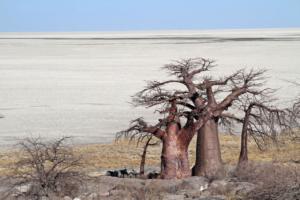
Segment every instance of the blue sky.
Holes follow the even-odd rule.
[[[117,31],[140,30],[157,30],[180,29],[214,29],[255,28],[287,28],[300,27],[300,0],[193,0],[0,0],[0,32],[16,32],[20,31],[24,32],[45,31]]]

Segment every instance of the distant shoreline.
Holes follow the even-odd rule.
[[[28,31],[20,32],[10,31],[0,32],[0,34],[3,33],[38,33],[36,34],[43,33],[53,33],[57,34],[64,33],[72,33],[70,32],[77,33],[102,33],[106,34],[111,33],[144,33],[155,32],[159,33],[164,32],[211,32],[225,32],[248,31],[267,31],[288,30],[300,30],[300,27],[272,27],[268,28],[232,28],[220,29],[216,28],[208,29],[156,29],[136,30],[111,30],[105,31],[99,30],[79,31],[34,31],[32,32]]]
[[[200,30],[156,30],[134,31],[106,31],[100,32],[96,31],[92,32],[33,32],[0,32],[0,39],[16,39],[20,38],[25,39],[43,39],[47,38],[68,39],[68,38],[77,39],[131,39],[164,38],[174,38],[174,39],[182,37],[185,38],[204,38],[210,35],[224,36],[229,35],[236,34],[237,36],[244,35],[249,35],[255,38],[255,36],[263,34],[271,35],[276,34],[283,32],[287,32],[291,34],[300,32],[300,27],[298,28],[284,28],[252,29],[222,29]],[[300,36],[298,33],[297,36]]]

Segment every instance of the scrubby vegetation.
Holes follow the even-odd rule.
[[[299,195],[297,188],[300,182],[299,177],[299,173],[300,147],[299,142],[286,139],[281,139],[282,142],[276,145],[271,142],[264,151],[259,150],[252,139],[249,140],[249,160],[252,160],[247,167],[240,171],[235,171],[235,167],[238,161],[238,155],[240,148],[240,136],[220,134],[221,150],[226,171],[226,175],[225,179],[226,187],[221,186],[219,182],[211,182],[208,189],[201,192],[191,191],[185,195],[190,197],[202,195],[202,196],[221,195],[229,199],[238,199],[242,198],[259,199],[294,199],[287,195]],[[75,196],[81,193],[88,193],[83,187],[92,188],[89,195],[98,192],[98,199],[106,199],[99,194],[113,195],[112,199],[117,199],[124,194],[131,196],[140,196],[140,191],[146,191],[144,195],[149,199],[157,199],[162,198],[169,190],[172,191],[172,184],[163,187],[167,190],[161,194],[162,186],[153,187],[147,186],[145,190],[143,188],[144,183],[135,179],[131,181],[114,179],[102,178],[106,170],[113,169],[120,169],[124,167],[138,169],[140,164],[140,157],[143,150],[143,145],[136,146],[134,142],[120,140],[115,143],[107,144],[83,145],[73,147],[72,153],[77,158],[83,155],[79,163],[86,163],[81,167],[76,169],[76,173],[84,174],[95,177],[83,180],[81,180],[81,187],[79,191],[76,187],[72,189],[68,187],[61,195],[66,195]],[[9,175],[13,172],[11,169],[12,164],[22,160],[23,153],[15,150],[13,152],[1,153],[2,157],[0,167],[5,170],[1,170],[1,176]],[[146,174],[148,167],[160,167],[160,155],[161,145],[149,146],[146,162]],[[247,183],[258,186],[255,191],[248,194],[237,192],[237,188],[248,186]],[[189,151],[191,165],[195,157],[195,148],[196,142],[194,138],[191,144]],[[136,184],[141,184],[138,191]],[[280,195],[275,190],[281,191]],[[105,185],[111,185],[109,188]],[[96,177],[99,177],[98,182]]]
[[[269,163],[262,162],[260,163],[249,163],[242,169],[237,169],[234,175],[236,176],[239,181],[248,182],[252,183],[258,186],[255,190],[247,194],[247,199],[258,199],[262,200],[275,199],[300,199],[300,168],[299,164],[292,163],[286,164],[269,162]]]
[[[81,157],[81,156],[75,154],[70,146],[67,145],[67,140],[70,138],[65,137],[50,141],[45,141],[40,138],[27,138],[19,143],[20,150],[18,153],[18,158],[9,165],[7,179],[9,180],[8,191],[8,195],[13,194],[18,197],[23,196],[24,198],[35,199],[40,199],[43,197],[73,195],[79,191],[79,187],[82,187],[85,177],[82,172],[83,163]],[[15,193],[15,189],[21,190],[21,193]]]

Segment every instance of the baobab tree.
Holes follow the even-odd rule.
[[[222,114],[223,120],[227,121],[227,125],[240,124],[241,128],[241,140],[240,153],[238,163],[239,168],[243,167],[248,161],[248,138],[250,134],[260,150],[263,150],[266,138],[276,142],[278,135],[284,131],[291,130],[291,127],[287,119],[288,113],[286,109],[276,107],[273,103],[276,101],[272,98],[274,91],[268,88],[262,88],[264,89],[258,90],[254,93],[244,95],[243,97],[236,101],[233,111],[224,113]],[[233,113],[240,113],[238,114],[231,114]],[[226,127],[226,123],[224,123]]]
[[[194,59],[188,59],[180,60],[164,66],[164,67],[174,79],[163,81],[152,81],[148,83],[147,87],[136,95],[134,101],[137,105],[150,106],[154,105],[152,101],[148,101],[153,91],[172,91],[174,95],[180,96],[180,101],[175,102],[179,105],[184,107],[191,113],[195,120],[201,120],[202,124],[198,125],[198,129],[193,129],[198,132],[197,139],[196,160],[194,168],[194,175],[210,177],[216,177],[223,176],[224,172],[221,156],[220,146],[218,134],[218,125],[219,119],[224,111],[228,109],[241,95],[255,93],[255,89],[263,84],[264,79],[263,75],[265,71],[261,70],[256,71],[252,70],[248,71],[244,70],[240,70],[226,77],[214,79],[206,74],[215,66],[213,61],[202,58],[196,58]],[[160,96],[158,95],[155,104],[165,103],[160,101]]]
[[[188,152],[188,147],[194,135],[205,122],[206,119],[198,117],[198,120],[194,120],[193,113],[188,111],[183,108],[178,110],[178,104],[180,104],[180,98],[176,94],[170,95],[159,91],[151,94],[151,97],[147,95],[147,102],[141,99],[138,101],[154,105],[159,104],[158,100],[167,104],[160,111],[160,113],[165,114],[166,112],[166,116],[159,120],[159,122],[155,125],[148,125],[141,117],[133,121],[128,129],[119,133],[119,135],[124,135],[131,138],[137,137],[141,139],[145,138],[150,134],[161,140],[162,144],[161,163],[161,178],[165,179],[191,177],[191,170],[189,165]],[[183,118],[186,118],[184,125],[182,125]]]

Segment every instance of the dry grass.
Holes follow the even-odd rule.
[[[116,143],[108,144],[88,145],[77,147],[77,151],[85,155],[86,160],[90,169],[110,169],[126,167],[131,168],[138,167],[140,162],[140,155],[142,152],[142,145],[138,146],[133,143],[129,144],[128,141],[120,141]],[[271,145],[263,152],[258,149],[253,141],[250,140],[249,147],[249,159],[255,161],[272,161],[286,163],[295,160],[300,160],[300,144],[287,141],[283,144],[277,146]],[[236,164],[238,159],[240,144],[240,137],[229,135],[221,135],[220,139],[221,143],[222,156],[223,160],[226,164]],[[146,165],[159,166],[160,160],[161,147],[159,146],[149,147],[148,151]],[[194,140],[190,146],[189,150],[190,154],[190,163],[193,164],[195,159],[195,145],[196,141]]]
[[[267,149],[263,151],[259,150],[256,145],[254,141],[250,139],[248,146],[249,160],[254,161],[271,161],[283,163],[286,163],[297,160],[300,161],[300,143],[291,141],[286,138],[282,138],[278,141],[280,141],[277,145],[271,142],[267,143]],[[221,137],[221,143],[222,157],[224,162],[228,164],[236,164],[239,155],[240,145],[240,137],[234,136],[225,135]]]
[[[76,153],[84,155],[83,157],[86,162],[86,171],[97,171],[103,169],[112,169],[125,167],[130,168],[138,168],[140,160],[140,155],[142,152],[142,145],[138,146],[133,143],[129,144],[128,141],[121,141],[109,144],[102,144],[84,145],[76,146],[75,149]],[[300,144],[298,143],[287,141],[283,144],[276,146],[271,144],[267,150],[262,152],[258,149],[253,141],[250,141],[249,146],[249,159],[253,161],[273,161],[283,163],[287,163],[293,160],[300,160]],[[227,164],[236,164],[238,159],[240,143],[240,139],[238,136],[226,135],[221,135],[220,137],[222,154],[223,161]],[[13,152],[4,152],[0,153],[0,174],[7,172],[3,169],[7,167],[16,160],[21,155],[15,151]],[[149,147],[147,158],[146,165],[159,166],[160,162],[160,155],[161,147],[159,146]],[[190,146],[190,157],[191,165],[194,161],[195,157],[195,139]]]

